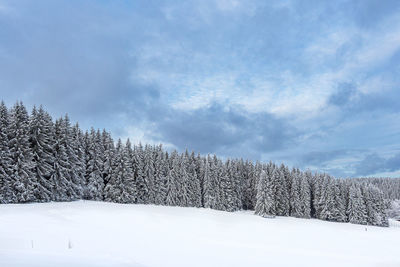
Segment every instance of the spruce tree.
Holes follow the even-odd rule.
[[[34,164],[33,172],[36,177],[37,182],[34,189],[36,201],[47,202],[52,199],[52,191],[55,185],[50,178],[52,173],[54,172],[54,151],[55,137],[54,126],[50,115],[45,112],[41,106],[38,111],[34,106],[30,121],[30,133],[29,137],[33,156],[33,166]]]
[[[70,160],[72,160],[74,168],[73,178],[72,180],[75,185],[75,189],[77,197],[80,198],[84,197],[85,190],[86,184],[86,177],[85,179],[86,171],[86,162],[85,147],[84,136],[77,123],[71,128],[71,152],[73,156]]]
[[[136,193],[131,160],[128,155],[128,151],[130,146],[129,140],[124,148],[120,139],[119,139],[116,146],[115,155],[115,159],[113,160],[112,169],[109,181],[104,189],[104,197],[105,201],[110,201],[120,203],[133,203],[135,200],[135,195]]]
[[[275,199],[272,183],[270,177],[268,177],[267,172],[263,169],[259,178],[257,189],[257,194],[256,199],[257,199],[255,207],[255,214],[264,217],[271,218],[275,217],[275,204],[274,197]]]
[[[304,174],[299,171],[298,170],[300,182],[299,185],[300,190],[299,194],[301,206],[301,217],[304,218],[311,218],[311,192],[309,184],[307,178]]]
[[[289,199],[289,195],[287,189],[287,182],[286,182],[288,178],[285,176],[289,175],[286,173],[287,171],[284,165],[282,164],[280,168],[275,167],[275,175],[273,176],[273,180],[275,191],[275,198],[276,208],[275,206],[276,215],[283,216],[288,216],[289,214],[289,206],[290,208]]]
[[[216,205],[216,198],[217,190],[216,186],[217,166],[216,167],[217,162],[216,157],[212,158],[209,154],[205,159],[204,168],[204,207],[207,208],[214,208]]]
[[[13,168],[12,163],[11,153],[9,148],[10,144],[9,137],[9,130],[10,120],[8,110],[3,101],[2,101],[0,105],[0,203],[13,203],[18,202],[13,188],[14,181],[13,176],[14,172]]]
[[[102,160],[103,158],[102,171],[102,177],[105,185],[107,184],[110,179],[112,168],[113,161],[115,154],[115,149],[114,142],[111,136],[107,131],[103,130],[101,138],[102,140],[103,152],[104,154]],[[131,158],[133,153],[129,153],[127,156]]]
[[[145,158],[143,148],[140,142],[139,145],[134,147],[133,154],[133,167],[136,186],[137,193],[136,196],[136,203],[143,204],[147,203],[148,199],[149,190],[148,185],[146,173],[144,173],[145,167]]]
[[[177,152],[173,151],[170,158],[169,159],[170,164],[169,169],[169,171],[167,175],[167,188],[166,201],[166,205],[171,206],[180,206],[181,204],[181,198],[179,190],[179,185],[180,187],[179,180],[180,171],[179,168],[180,162],[180,158]]]
[[[202,183],[201,178],[198,174],[197,168],[198,166],[198,159],[195,155],[193,151],[189,157],[187,168],[188,170],[189,183],[190,183],[189,187],[191,188],[190,195],[192,206],[197,207],[202,207],[202,196],[201,185]]]
[[[155,197],[154,201],[156,205],[164,205],[165,203],[167,189],[166,180],[169,171],[166,156],[163,151],[161,145],[158,145],[155,152],[154,163],[154,193]],[[165,170],[168,169],[168,171]]]
[[[9,147],[12,161],[11,165],[13,169],[11,174],[17,202],[21,203],[35,201],[36,199],[34,190],[37,185],[36,177],[33,173],[34,164],[33,163],[33,155],[30,147],[29,138],[29,118],[28,113],[24,105],[20,102],[15,104],[11,111],[10,117],[11,117],[9,129],[10,129]]]
[[[72,188],[69,172],[71,167],[70,166],[68,157],[64,143],[64,137],[65,131],[63,130],[64,124],[62,119],[58,119],[55,123],[55,143],[53,149],[53,157],[54,161],[53,166],[53,171],[50,177],[50,181],[54,186],[52,189],[52,200],[57,201],[67,201],[72,199],[71,190],[71,186]]]
[[[100,135],[92,128],[90,134],[88,142],[87,154],[86,177],[87,182],[86,185],[86,198],[92,200],[101,200],[103,196],[103,192],[104,184],[102,173],[102,161],[100,151],[101,153],[101,146],[102,144]]]
[[[143,203],[147,204],[149,203],[153,204],[155,199],[154,190],[153,190],[155,170],[154,169],[154,161],[152,147],[149,145],[145,145],[143,161],[143,185],[141,193],[141,198],[143,202]]]
[[[290,216],[301,218],[303,217],[303,208],[302,210],[303,204],[300,196],[301,186],[301,174],[295,169],[293,169],[291,175],[291,181],[290,202]]]
[[[357,224],[367,224],[367,213],[366,208],[363,197],[361,191],[360,186],[355,184],[350,185],[349,196],[349,203],[347,208],[347,212],[348,220],[350,223]]]

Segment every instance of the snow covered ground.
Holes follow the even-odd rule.
[[[140,266],[288,266],[357,266],[396,267],[400,266],[400,254],[399,250],[400,228],[393,222],[391,228],[368,227],[357,225],[281,217],[274,219],[265,219],[244,211],[231,213],[206,209],[167,207],[147,205],[126,205],[100,202],[79,201],[68,203],[23,204],[15,205],[0,205],[0,266]]]

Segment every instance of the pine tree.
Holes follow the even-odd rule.
[[[133,167],[136,186],[137,193],[136,198],[136,203],[142,204],[146,204],[148,200],[148,197],[149,191],[146,173],[144,173],[145,167],[145,158],[143,148],[141,144],[139,142],[139,145],[134,147],[133,154]]]
[[[333,214],[333,220],[339,222],[346,222],[346,216],[345,199],[344,195],[342,193],[340,181],[336,179],[334,179],[333,186],[333,192],[334,196],[335,208]]]
[[[273,180],[275,191],[275,198],[276,208],[275,206],[276,215],[283,216],[288,216],[289,214],[289,206],[290,208],[289,199],[289,195],[287,190],[287,186],[286,182],[288,178],[286,177],[287,173],[286,174],[287,171],[284,165],[282,164],[280,168],[275,167],[275,174],[277,174],[273,176]]]
[[[122,203],[133,203],[135,200],[135,193],[136,195],[135,185],[132,168],[132,164],[128,155],[128,151],[130,146],[131,146],[128,139],[126,146],[123,147],[120,138],[117,143],[115,154],[115,159],[113,160],[112,169],[109,181],[105,187],[104,192],[104,197],[105,201],[108,201]]]
[[[69,183],[69,187],[67,189],[68,200],[75,200],[80,199],[83,194],[83,190],[82,183],[80,179],[81,175],[79,171],[80,162],[77,154],[77,146],[80,144],[75,143],[75,140],[73,139],[73,135],[69,117],[66,115],[60,120],[61,124],[60,126],[61,128],[60,143],[64,148],[67,157],[68,169],[66,177]]]
[[[309,184],[306,176],[304,175],[299,171],[298,170],[299,178],[299,194],[301,206],[301,217],[304,218],[311,218],[311,192]]]
[[[221,165],[218,169],[219,169],[219,177],[218,179],[220,187],[218,188],[219,196],[218,200],[219,200],[217,205],[215,208],[220,210],[229,211],[233,211],[234,209],[230,200],[233,198],[233,187],[230,179],[230,175],[231,161],[228,159],[225,164]]]
[[[241,195],[240,181],[240,177],[237,166],[237,163],[231,160],[227,160],[223,168],[222,177],[221,175],[220,182],[221,186],[220,190],[221,194],[221,200],[222,204],[221,209],[228,211],[234,211],[238,210],[242,208]]]
[[[253,210],[255,205],[254,200],[254,194],[256,186],[255,183],[254,167],[252,163],[247,160],[244,164],[244,168],[243,195],[243,208],[246,210]]]
[[[293,169],[291,175],[291,181],[290,202],[290,216],[301,218],[303,217],[303,213],[302,206],[303,208],[302,201],[300,196],[301,180],[301,174],[295,169]]]
[[[166,205],[171,206],[180,206],[181,204],[181,198],[179,190],[179,178],[180,172],[179,168],[180,162],[180,158],[177,152],[173,151],[169,160],[170,163],[169,170],[167,177],[167,188],[166,201]]]
[[[204,171],[205,171],[204,167],[205,157],[204,158],[198,153],[196,157],[195,164],[196,175],[198,179],[200,188],[200,194],[198,197],[200,201],[200,207],[204,207]]]
[[[34,164],[33,172],[36,177],[37,182],[34,189],[36,201],[47,202],[52,199],[52,191],[55,185],[50,179],[51,175],[54,171],[54,151],[55,135],[53,123],[50,115],[45,112],[41,106],[38,111],[34,106],[32,113],[30,123],[30,133],[29,137],[33,156],[33,166]]]
[[[352,184],[349,191],[349,203],[347,209],[348,220],[350,223],[357,224],[367,224],[367,213],[366,208],[361,191],[360,186],[356,185],[357,184]]]
[[[270,177],[268,177],[267,172],[263,170],[261,173],[258,183],[257,190],[257,195],[256,197],[257,201],[255,207],[255,214],[264,217],[272,218],[275,217],[275,212],[274,189],[272,185]]]
[[[87,182],[86,187],[86,198],[92,200],[101,200],[103,195],[104,182],[102,175],[102,161],[100,152],[102,143],[100,135],[92,128],[90,134],[88,142],[87,155],[86,178]]]
[[[213,160],[210,155],[208,155],[205,160],[204,167],[204,197],[203,195],[204,201],[204,207],[207,208],[212,208],[216,206],[216,182],[217,170],[216,166],[217,162],[215,154]]]
[[[63,140],[65,132],[63,129],[63,119],[58,119],[55,123],[55,143],[53,148],[54,158],[53,172],[50,177],[50,181],[54,186],[52,192],[52,200],[57,201],[66,201],[71,200],[71,182],[69,174],[70,166],[68,156],[64,144],[64,140]]]
[[[326,176],[325,174],[315,174],[314,178],[313,191],[313,200],[312,204],[313,204],[312,208],[314,217],[320,219],[321,217],[321,212],[323,208],[323,205],[325,200],[323,199],[324,195],[323,193]],[[307,176],[307,171],[306,174]]]
[[[33,173],[33,157],[29,141],[29,117],[24,105],[21,103],[16,103],[11,112],[11,117],[9,129],[10,136],[9,145],[13,169],[11,174],[14,182],[13,187],[15,191],[16,201],[20,203],[35,201],[35,197],[34,190],[37,185],[36,177]]]
[[[71,152],[73,156],[69,159],[72,160],[74,171],[72,180],[75,185],[75,190],[78,199],[84,197],[85,190],[86,184],[85,185],[86,177],[85,179],[86,171],[86,162],[85,147],[84,136],[77,123],[71,130]]]
[[[178,188],[180,200],[180,206],[189,207],[193,206],[191,200],[191,196],[192,188],[190,188],[190,183],[188,169],[189,160],[188,158],[189,156],[187,150],[186,153],[179,156],[179,161],[174,165],[174,169],[175,167],[177,168],[176,173],[178,174],[176,178],[178,180],[179,186]]]
[[[155,153],[154,162],[154,193],[155,197],[154,201],[156,205],[164,205],[165,203],[166,195],[167,191],[166,180],[169,170],[169,168],[167,172],[168,165],[166,161],[166,155],[163,153],[161,144],[156,149]]]
[[[366,208],[367,218],[367,224],[371,225],[380,226],[388,226],[388,221],[386,211],[386,207],[384,201],[383,193],[379,189],[372,185],[362,185],[362,192]]]
[[[2,100],[0,107],[0,203],[13,203],[18,202],[12,185],[14,184],[13,175],[13,171],[11,153],[9,147],[9,128],[10,120],[7,108]]]
[[[105,185],[107,184],[110,179],[111,174],[113,166],[113,162],[116,151],[115,150],[114,142],[110,134],[104,130],[103,130],[101,138],[102,139],[102,143],[104,155],[103,156],[102,173],[102,177]],[[132,157],[132,153],[131,152],[126,155],[130,158]]]
[[[188,171],[189,177],[190,187],[192,188],[190,197],[192,203],[194,207],[202,207],[202,188],[201,190],[202,184],[201,178],[198,174],[198,173],[197,169],[199,165],[198,160],[200,159],[196,157],[194,152],[192,152],[189,159]]]
[[[154,162],[153,153],[152,149],[150,145],[146,145],[144,150],[143,165],[143,185],[142,189],[146,188],[140,193],[142,193],[141,198],[143,202],[143,203],[147,204],[149,203],[154,204],[155,200],[154,189],[153,191],[154,179],[155,172],[154,167]]]
[[[319,202],[321,209],[320,215],[319,219],[331,221],[334,221],[334,215],[336,212],[335,208],[336,209],[334,196],[334,192],[332,183],[333,183],[332,179],[330,177],[326,177],[328,178],[324,180],[324,182],[321,195]]]

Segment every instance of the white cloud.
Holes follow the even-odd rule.
[[[299,59],[312,70],[310,75],[303,76],[290,69],[283,72],[264,73],[262,65],[259,71],[251,73],[245,67],[246,63],[240,62],[240,57],[236,58],[237,64],[230,70],[213,70],[216,61],[224,61],[218,54],[203,53],[191,50],[190,46],[171,39],[161,33],[152,33],[155,41],[144,46],[135,56],[138,60],[139,72],[134,74],[134,79],[138,79],[147,83],[154,83],[162,85],[164,95],[172,106],[177,109],[190,110],[196,109],[210,105],[213,101],[228,105],[238,105],[250,112],[270,112],[280,116],[289,116],[304,120],[319,116],[329,97],[337,89],[337,85],[342,82],[351,82],[356,84],[358,89],[364,93],[371,93],[384,88],[388,90],[393,86],[393,82],[380,74],[366,78],[366,72],[390,58],[400,47],[400,18],[392,17],[383,23],[380,29],[371,32],[350,25],[339,28],[327,28],[319,34],[317,38],[309,42]],[[223,0],[215,2],[219,10],[226,12],[236,10],[249,9],[252,5],[256,6],[255,1]],[[210,4],[201,4],[195,1],[197,16],[210,20]],[[173,19],[175,12],[181,13],[172,6],[164,10],[166,18]],[[184,67],[189,66],[202,66],[203,71],[191,70],[190,72]],[[247,76],[248,84],[243,85],[238,82],[243,75]],[[291,6],[291,2],[287,1],[283,5],[279,4],[275,8],[286,8]],[[205,66],[210,67],[204,72]]]
[[[130,125],[124,129],[124,134],[120,137],[123,142],[125,142],[129,138],[130,142],[134,145],[136,145],[140,143],[144,144],[157,145],[162,144],[164,148],[168,149],[176,149],[176,148],[173,144],[169,143],[164,140],[162,140],[151,138],[154,136],[150,131],[146,125]]]
[[[216,0],[216,4],[219,9],[223,11],[231,11],[236,9],[240,7],[241,7],[242,3],[238,0]]]

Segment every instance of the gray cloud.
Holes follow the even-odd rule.
[[[321,151],[315,151],[309,152],[305,154],[301,157],[300,161],[302,165],[311,165],[324,167],[328,166],[331,161],[342,157],[354,154],[355,152],[359,152],[359,150],[356,151],[354,150],[340,149],[342,150]]]
[[[344,112],[345,117],[351,116],[363,112],[387,111],[391,111],[400,112],[400,106],[397,100],[400,99],[400,90],[383,90],[374,92],[367,94],[357,91],[356,86],[352,83],[340,83],[337,90],[328,98],[328,104],[336,106],[342,109]]]
[[[181,149],[188,148],[204,153],[213,152],[221,153],[228,152],[238,155],[244,152],[243,148],[257,152],[259,158],[261,154],[284,148],[289,144],[294,143],[299,132],[285,120],[279,119],[268,113],[260,113],[252,114],[238,108],[226,106],[215,103],[210,106],[191,111],[179,111],[172,109],[164,110],[162,115],[157,118],[155,129],[157,134],[161,139],[173,144]]]
[[[352,97],[356,94],[356,90],[354,86],[350,83],[342,83],[338,85],[338,90],[331,95],[328,100],[329,105],[330,104],[335,105],[340,107],[345,106],[350,102]]]
[[[359,176],[366,175],[371,175],[382,172],[392,172],[400,170],[400,153],[396,154],[393,156],[388,158],[384,158],[375,153],[368,155],[354,167],[357,175]]]
[[[400,6],[398,1],[333,1],[328,3],[321,1],[289,1],[285,6],[279,1],[242,1],[247,5],[236,10],[220,11],[214,1],[193,0],[176,3],[165,1],[64,1],[0,0],[7,9],[0,16],[0,96],[10,105],[21,99],[28,105],[43,104],[55,117],[67,112],[85,128],[92,126],[110,129],[116,136],[126,136],[127,127],[133,126],[145,131],[147,139],[170,143],[181,149],[187,148],[206,153],[213,152],[227,156],[241,156],[255,159],[286,158],[305,166],[314,165],[319,168],[329,169],[333,161],[356,154],[359,148],[365,148],[362,153],[373,147],[382,152],[378,147],[398,145],[398,130],[390,117],[400,111],[400,92],[397,87],[370,94],[360,94],[356,87],[365,77],[387,75],[398,84],[398,54],[377,69],[368,69],[362,75],[354,72],[355,82],[341,83],[328,100],[328,110],[305,120],[278,117],[267,112],[251,113],[229,103],[229,95],[225,103],[216,103],[190,111],[174,109],[169,103],[182,99],[181,91],[186,90],[189,98],[198,87],[212,92],[219,89],[205,86],[193,86],[190,82],[213,77],[226,77],[220,74],[235,72],[242,79],[235,84],[244,96],[255,87],[254,77],[264,81],[276,81],[277,88],[271,89],[272,93],[287,87],[280,79],[283,73],[297,73],[302,81],[329,69],[342,67],[343,61],[361,46],[358,41],[351,39],[335,52],[331,59],[318,65],[309,64],[309,57],[303,58],[304,50],[325,33],[339,30],[350,25],[373,31],[374,27],[396,12]],[[395,156],[389,159],[370,156],[357,166],[359,173],[366,173],[381,169],[392,170],[397,168],[399,157]],[[336,173],[347,173],[355,167],[346,165],[346,170],[331,170]],[[187,83],[174,82],[184,77]]]

